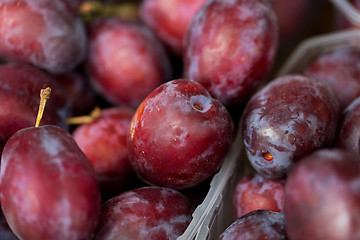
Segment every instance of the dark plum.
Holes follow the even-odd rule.
[[[90,78],[96,91],[112,104],[121,105],[125,105],[133,107],[137,107],[148,94],[162,83],[170,79],[171,75],[171,68],[169,60],[164,48],[149,29],[144,25],[139,23],[112,18],[102,18],[94,21],[90,26],[89,43],[89,54],[87,63],[87,67]]]
[[[186,32],[195,14],[208,0],[145,0],[141,2],[140,11],[140,16],[143,20],[163,42],[167,44],[174,52],[180,56],[183,54],[183,44]]]
[[[248,102],[243,114],[242,129],[243,140],[245,149],[250,162],[255,169],[261,174],[270,178],[280,178],[285,177],[287,173],[295,163],[302,157],[310,153],[319,148],[330,146],[334,140],[339,117],[340,117],[340,108],[339,103],[332,90],[327,84],[319,80],[300,75],[286,75],[273,80],[256,93]]]
[[[53,73],[63,73],[72,69],[85,59],[87,39],[84,25],[80,17],[76,15],[66,2],[62,1],[44,0],[7,0],[0,2],[0,56],[7,60],[31,64],[35,66],[46,70]]]
[[[185,45],[184,68],[184,77],[197,81],[207,88],[211,95],[216,98],[226,105],[236,105],[244,103],[248,99],[268,73],[274,61],[278,40],[278,28],[275,15],[272,9],[270,1],[256,0],[235,0],[230,1],[214,0],[210,0],[197,12],[189,28],[188,36]]]
[[[330,240],[355,240],[360,238],[360,163],[358,155],[338,149],[321,149],[303,158],[293,169],[290,173],[286,182],[285,189],[285,214],[287,225],[287,231],[290,239],[294,240],[303,239],[321,240],[325,239]]]
[[[1,206],[10,227],[20,239],[35,239],[40,240],[57,239],[62,240],[66,239],[87,240],[94,236],[100,212],[101,195],[94,171],[89,161],[79,148],[70,134],[62,128],[52,125],[46,125],[38,127],[31,127],[19,130],[9,139],[4,147],[1,159],[0,184],[1,190],[0,194]]]
[[[284,207],[284,197],[285,181],[278,179],[268,179],[259,174],[254,174],[241,179],[236,183],[233,195],[233,205],[236,219],[251,211],[259,209],[264,209],[276,212],[282,212]]]
[[[148,96],[137,109],[131,124],[128,145],[131,163],[138,176],[148,183],[152,184],[180,189],[194,186],[208,178],[219,169],[231,145],[234,136],[234,127],[231,116],[225,107],[217,100],[211,97],[207,90],[197,82],[185,79],[176,79],[161,85]]]
[[[62,85],[67,93],[71,106],[71,112],[72,116],[82,115],[87,114],[93,109],[95,105],[96,97],[95,93],[91,87],[87,80],[82,74],[75,71],[71,71],[63,74],[57,75],[52,75],[53,78]]]
[[[191,220],[191,215],[193,210],[193,206],[189,202],[186,197],[176,190],[159,187],[144,187],[127,191],[112,198],[103,204],[98,228],[95,240],[123,239],[124,240],[161,240],[165,239],[174,240],[184,232]]]
[[[0,144],[5,144],[8,138],[17,131],[23,128],[34,126],[39,103],[39,92],[41,88],[50,87],[52,90],[52,101],[48,102],[48,107],[42,121],[45,124],[55,124],[65,129],[69,128],[66,124],[65,120],[70,114],[70,104],[64,88],[48,75],[33,67],[12,63],[0,65],[0,122]]]
[[[129,161],[129,155],[126,143],[129,133],[130,123],[135,111],[129,108],[121,107],[111,108],[101,110],[101,116],[93,122],[81,125],[74,130],[72,135],[80,148],[91,162],[95,170],[102,190],[117,191],[124,189],[133,174],[133,171]]]
[[[268,211],[270,210],[258,209],[250,212],[244,215],[231,224],[224,232],[220,235],[219,240],[278,240],[284,240],[288,239],[286,232],[286,223],[285,218],[283,213]]]
[[[360,65],[353,63],[360,62],[360,49],[355,47],[345,47],[323,53],[315,59],[304,69],[303,74],[312,77],[320,79],[330,85],[334,92],[340,103],[341,109],[343,109],[349,105],[354,99],[360,96]]]
[[[360,97],[358,97],[343,111],[339,127],[336,138],[335,147],[343,149],[349,151],[356,154],[360,154],[360,145],[359,147],[360,141]]]

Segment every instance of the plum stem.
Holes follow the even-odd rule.
[[[51,90],[51,89],[52,88],[48,87],[44,89],[41,89],[40,94],[40,102],[37,116],[36,120],[35,127],[39,127],[41,119],[42,119],[43,114],[47,100],[50,98]]]
[[[86,22],[90,22],[94,19],[100,17],[116,17],[122,19],[139,19],[138,12],[139,4],[135,3],[119,3],[115,4],[109,3],[103,3],[100,1],[85,1],[79,8],[79,12],[82,18]]]
[[[66,119],[66,123],[69,125],[77,125],[82,124],[89,123],[93,122],[101,116],[101,111],[99,107],[95,107],[90,113],[89,115],[80,116],[72,117]]]

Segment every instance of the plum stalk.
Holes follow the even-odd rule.
[[[52,88],[48,87],[44,89],[41,89],[40,94],[40,101],[39,108],[36,120],[35,127],[39,127],[41,119],[42,119],[43,114],[47,100],[50,98],[51,90],[51,89]]]

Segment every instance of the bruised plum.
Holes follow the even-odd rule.
[[[338,101],[330,87],[325,83],[319,80],[299,75],[287,75],[275,79],[255,94],[249,101],[244,111],[242,126],[242,133],[244,145],[247,155],[253,167],[261,174],[267,177],[274,178],[279,178],[284,177],[294,164],[299,159],[319,148],[330,146],[334,141],[338,120],[340,116],[340,107]]]

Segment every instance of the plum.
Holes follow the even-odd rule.
[[[341,109],[343,109],[349,105],[354,99],[360,96],[360,65],[354,64],[360,60],[360,49],[355,47],[343,47],[331,51],[325,52],[321,54],[309,63],[309,65],[303,70],[303,74],[312,77],[320,79],[330,85],[334,92],[340,103]]]
[[[171,48],[173,52],[182,57],[185,36],[189,26],[194,16],[197,12],[208,0],[143,0],[140,6],[140,17],[153,31],[159,38]]]
[[[184,60],[184,77],[197,81],[208,89],[211,95],[219,100],[226,106],[237,105],[245,103],[268,73],[274,61],[278,43],[278,28],[275,14],[271,6],[270,1],[256,0],[210,0],[198,11],[190,25],[185,45]]]
[[[259,210],[254,210],[244,215],[231,224],[224,232],[220,235],[219,240],[260,240],[264,239],[269,240],[287,240],[288,238],[286,232],[286,223],[285,218],[283,213],[275,212],[263,209],[257,209]]]
[[[74,116],[87,114],[94,108],[96,99],[96,95],[86,78],[81,73],[74,71],[70,71],[72,72],[67,72],[63,74],[57,75],[52,75],[53,78],[62,85],[67,93],[69,101],[70,101],[71,115]]]
[[[141,240],[149,239],[156,240],[160,240],[165,239],[174,240],[184,232],[191,220],[191,214],[193,210],[193,206],[189,202],[181,193],[173,189],[158,187],[152,187],[148,186],[127,191],[112,198],[103,204],[101,210],[101,214],[99,224],[96,235],[95,240],[109,240],[113,239],[134,240],[132,239]]]
[[[321,240],[325,239],[330,240],[342,240],[344,239],[353,240],[360,239],[360,163],[358,155],[339,149],[321,149],[305,157],[295,165],[289,175],[285,185],[285,207],[284,211],[287,224],[287,232],[291,240],[304,239]]]
[[[101,18],[94,21],[90,26],[89,41],[89,55],[87,61],[87,70],[92,84],[95,90],[108,101],[115,105],[124,105],[136,108],[149,93],[164,82],[170,79],[171,75],[171,68],[168,57],[163,46],[146,26],[137,22],[121,20],[114,18]]]
[[[72,70],[85,59],[87,41],[85,27],[80,17],[76,15],[67,2],[63,1],[43,0],[7,0],[0,2],[0,56],[9,61],[15,61],[23,63],[32,64],[37,67],[44,69],[52,73],[63,73]]]
[[[360,154],[360,101],[360,97],[358,97],[343,111],[336,138],[335,143],[335,147],[343,149],[349,151],[356,154]]]
[[[337,126],[340,116],[340,108],[338,100],[329,85],[319,80],[300,75],[285,75],[271,81],[260,90],[249,100],[243,113],[242,126],[242,132],[244,147],[251,164],[259,173],[268,178],[283,178],[297,161],[304,156],[320,148],[331,146],[335,138]]]
[[[284,207],[284,200],[285,180],[281,179],[268,179],[259,174],[253,174],[243,178],[242,178],[236,183],[233,195],[233,206],[235,213],[235,218],[239,218],[245,214],[251,211],[258,209],[264,209],[269,210],[275,212],[282,212]]]
[[[209,177],[219,169],[231,145],[234,135],[234,124],[228,111],[219,101],[211,97],[207,90],[197,82],[186,79],[176,79],[163,84],[153,91],[142,103],[137,109],[131,123],[128,145],[130,161],[137,175],[147,183],[180,189],[195,186]]]
[[[104,109],[101,112],[101,116],[93,122],[81,125],[74,130],[72,134],[75,140],[81,149],[93,165],[95,170],[102,190],[115,191],[119,191],[124,189],[133,174],[133,170],[129,160],[129,155],[126,143],[129,133],[130,123],[135,111],[133,109],[122,107],[114,107],[110,108]]]
[[[53,90],[52,97],[52,101],[48,102],[48,107],[42,121],[45,124],[52,124],[57,125],[67,130],[68,128],[65,120],[70,114],[70,104],[67,94],[63,87],[47,74],[33,67],[15,63],[9,63],[0,65],[0,110],[0,144],[4,145],[9,137],[19,130],[23,128],[34,126],[39,103],[39,90],[45,87],[49,87]]]
[[[62,240],[79,239],[87,240],[93,237],[100,212],[101,197],[99,188],[92,165],[80,149],[71,135],[63,129],[54,125],[47,125],[38,127],[31,127],[19,130],[7,141],[2,154],[0,176],[0,185],[1,191],[0,196],[1,206],[10,227],[20,239],[35,239],[39,240],[56,239]]]

